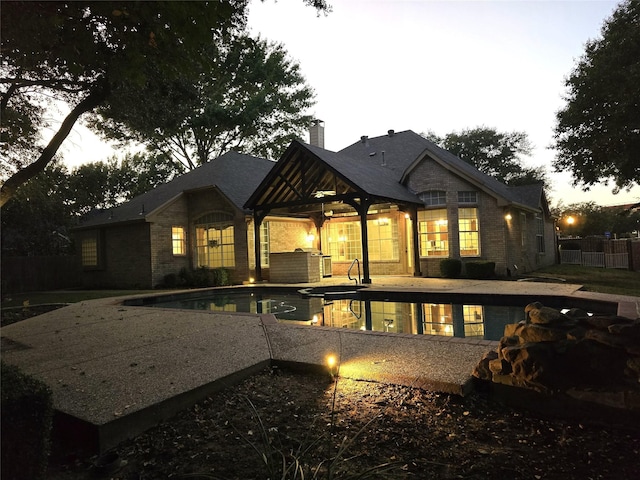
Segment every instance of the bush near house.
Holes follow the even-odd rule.
[[[162,287],[166,288],[187,287],[194,287],[199,288],[225,286],[229,285],[229,272],[223,268],[210,269],[201,267],[196,270],[191,270],[184,268],[177,274],[173,273],[165,275]]]
[[[1,414],[2,434],[1,457],[1,476],[2,480],[23,479],[44,479],[50,450],[50,441],[53,413],[53,404],[52,393],[48,386],[36,379],[21,372],[17,367],[0,362],[2,387],[1,392]]]
[[[462,269],[462,263],[460,259],[447,258],[440,261],[440,267],[441,275],[446,278],[457,278],[460,276]]]
[[[466,274],[467,277],[473,279],[486,279],[495,277],[495,262],[481,261],[483,262],[478,261],[474,262],[469,262],[465,264]]]

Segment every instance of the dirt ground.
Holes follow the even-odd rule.
[[[56,480],[79,478],[148,479],[186,478],[239,480],[258,479],[329,478],[502,479],[640,479],[640,425],[622,429],[587,422],[540,418],[530,413],[506,407],[479,393],[465,398],[404,387],[292,372],[274,368],[250,378],[235,387],[218,393],[168,421],[119,446],[113,453],[118,455],[117,461],[104,467],[96,467],[96,458],[51,465],[49,479]]]

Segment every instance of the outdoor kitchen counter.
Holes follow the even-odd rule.
[[[321,279],[320,262],[322,257],[316,254],[309,252],[298,252],[293,252],[271,253],[269,259],[270,282],[275,283],[302,283],[319,282]]]

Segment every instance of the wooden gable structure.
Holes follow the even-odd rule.
[[[369,264],[367,214],[372,205],[386,203],[396,204],[410,216],[413,225],[414,275],[420,276],[419,266],[417,218],[417,208],[423,204],[418,198],[397,182],[389,178],[388,174],[377,164],[356,159],[320,148],[294,141],[245,204],[245,208],[253,210],[256,254],[256,275],[258,280],[262,280],[259,246],[259,236],[260,226],[267,215],[312,218],[319,231],[327,217],[325,213],[329,208],[333,211],[344,211],[352,208],[360,218],[362,250],[363,283],[371,283]]]

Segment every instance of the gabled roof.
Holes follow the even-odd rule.
[[[419,204],[421,200],[394,179],[396,175],[390,175],[386,168],[373,162],[331,151],[294,140],[275,166],[245,204],[245,208],[265,210],[303,205],[319,204],[325,202],[367,198],[379,201],[388,201]],[[322,197],[318,197],[318,192],[326,192]]]
[[[78,229],[128,222],[145,221],[154,212],[185,192],[193,191],[205,188],[217,188],[234,205],[242,211],[244,204],[258,185],[276,163],[269,160],[231,151],[150,191],[138,196],[119,206],[108,210],[93,212],[84,218]]]
[[[525,187],[509,187],[503,183],[479,170],[450,152],[412,131],[408,130],[400,132],[390,132],[386,135],[373,138],[365,138],[338,152],[362,160],[369,159],[372,163],[381,164],[383,159],[388,171],[398,183],[406,184],[409,175],[426,157],[430,158],[445,168],[461,177],[470,183],[499,199],[504,204],[515,204],[527,208],[539,209],[542,191],[540,185],[525,189]]]

